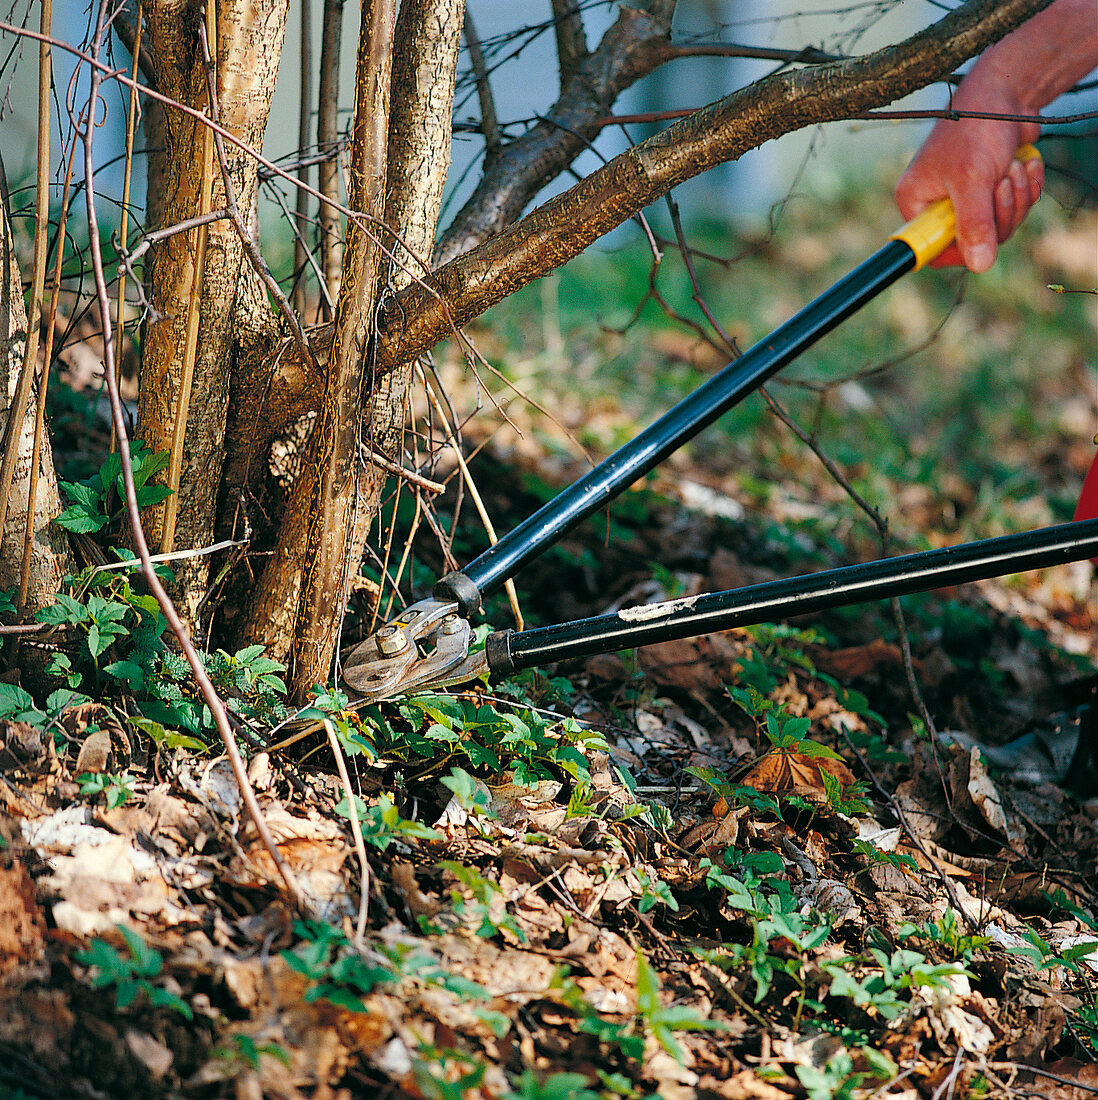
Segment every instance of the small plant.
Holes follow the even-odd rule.
[[[684,771],[700,780],[730,807],[746,806],[761,814],[770,813],[780,821],[784,820],[781,805],[775,796],[759,791],[750,786],[731,782],[724,774],[712,768],[703,766],[688,766]]]
[[[120,455],[115,452],[107,456],[99,470],[90,477],[78,483],[60,481],[60,487],[73,503],[54,520],[57,525],[72,532],[87,534],[97,533],[108,525],[119,521],[125,508],[125,496]],[[167,486],[149,483],[150,478],[168,465],[171,456],[167,450],[155,454],[140,440],[132,440],[129,447],[138,507],[144,508],[165,500],[173,492]]]
[[[692,1009],[686,1006],[663,1006],[660,996],[660,987],[657,975],[647,961],[642,951],[638,948],[636,953],[637,973],[637,1014],[644,1026],[666,1051],[681,1064],[684,1060],[682,1050],[674,1036],[674,1032],[688,1030],[721,1030],[726,1027],[722,1022],[702,1018]]]
[[[806,631],[780,624],[758,624],[744,628],[751,640],[751,654],[740,658],[738,680],[752,688],[760,696],[767,696],[793,669],[814,673],[812,662],[803,652],[803,646],[823,641],[822,636],[813,631]]]
[[[465,1001],[486,1001],[490,996],[484,988],[472,980],[443,970],[428,952],[400,945],[376,948],[374,960],[368,961],[340,930],[318,921],[295,921],[294,931],[301,938],[294,950],[284,950],[281,955],[291,969],[305,976],[310,982],[304,998],[309,1004],[322,999],[352,1012],[364,1013],[368,1011],[361,998],[380,985],[410,978],[444,989]]]
[[[1051,970],[1061,966],[1076,975],[1080,975],[1080,964],[1090,956],[1098,952],[1098,941],[1086,941],[1058,950],[1041,937],[1035,930],[1027,928],[1023,937],[1026,943],[1007,947],[1009,953],[1029,958],[1038,971]]]
[[[851,849],[852,854],[860,856],[867,860],[870,864],[887,864],[901,870],[908,870],[914,873],[918,873],[918,865],[911,855],[904,853],[882,850],[863,838],[857,838],[852,842]]]
[[[228,1041],[214,1048],[210,1055],[223,1063],[227,1073],[233,1073],[246,1068],[256,1072],[260,1069],[261,1057],[265,1055],[274,1058],[288,1068],[291,1064],[290,1054],[278,1043],[271,1041],[258,1045],[252,1037],[239,1032],[229,1037]]]
[[[806,1092],[809,1100],[854,1100],[863,1082],[872,1075],[865,1073],[855,1073],[853,1060],[847,1051],[840,1051],[833,1055],[820,1069],[810,1065],[796,1065],[795,1072]]]
[[[399,974],[386,963],[368,963],[351,945],[342,931],[317,921],[294,921],[294,931],[302,940],[295,949],[282,951],[281,956],[290,968],[306,977],[311,982],[305,993],[305,1002],[312,1003],[322,999],[353,1012],[366,1013],[367,1009],[361,998],[380,984],[396,980]]]
[[[462,1051],[447,1047],[443,1048],[422,1041],[412,1062],[413,1075],[420,1094],[428,1100],[465,1100],[480,1090],[487,1068],[487,1064],[476,1060]]]
[[[606,1019],[595,1008],[575,981],[568,977],[567,968],[562,968],[555,973],[549,988],[558,991],[562,1003],[579,1017],[577,1028],[580,1032],[593,1036],[600,1043],[616,1049],[620,1055],[628,1061],[639,1062],[643,1059],[645,1042],[643,1034],[638,1032],[635,1020],[619,1022]]]
[[[777,974],[784,974],[791,979],[799,993],[798,1019],[808,994],[804,973],[806,955],[822,945],[830,935],[831,927],[827,921],[804,916],[786,880],[760,876],[781,869],[781,859],[775,853],[742,853],[728,848],[724,857],[727,870],[721,870],[704,858],[700,864],[707,872],[706,882],[710,889],[723,889],[725,905],[745,912],[752,929],[751,943],[731,943],[723,951],[701,952],[700,956],[721,969],[746,967],[756,985],[755,1003],[760,1003],[769,991]]]
[[[74,953],[76,961],[92,969],[90,984],[95,989],[116,985],[116,1007],[120,1010],[128,1008],[142,992],[153,1007],[169,1007],[189,1020],[193,1019],[193,1012],[189,1005],[175,994],[154,984],[152,980],[159,976],[163,967],[163,960],[159,953],[149,947],[137,932],[118,924],[117,929],[125,941],[129,957],[104,940],[94,937],[88,950]]]
[[[372,806],[357,796],[353,796],[355,808],[365,842],[382,851],[399,838],[420,839],[441,839],[441,833],[419,822],[408,820],[401,817],[395,804],[389,796],[382,792]],[[346,795],[335,808],[336,813],[346,818],[351,817]]]
[[[888,1021],[896,1020],[905,1010],[910,990],[919,987],[948,989],[952,978],[961,975],[971,977],[971,973],[957,962],[933,964],[921,953],[904,949],[889,952],[879,947],[870,947],[868,957],[852,957],[834,962],[824,962],[823,969],[833,977],[827,996],[848,998],[856,1005]],[[864,978],[858,979],[852,973],[853,967],[868,965],[872,968]]]
[[[562,1072],[551,1074],[543,1079],[531,1070],[525,1070],[514,1084],[511,1090],[503,1094],[504,1100],[600,1100],[600,1093],[588,1087],[589,1082],[586,1076],[578,1073]]]
[[[115,774],[97,773],[84,773],[76,777],[81,784],[80,796],[96,799],[102,795],[106,809],[113,809],[123,804],[133,795],[132,780],[128,773]]]
[[[460,885],[451,890],[452,907],[455,914],[473,925],[476,935],[485,938],[491,938],[505,929],[510,932],[521,942],[525,942],[525,935],[513,917],[506,912],[503,895],[498,885],[482,875],[477,869],[452,861],[443,861],[437,865],[452,874]]]
[[[635,869],[634,872],[641,886],[641,896],[637,907],[640,913],[646,913],[658,904],[662,904],[674,912],[678,912],[680,907],[669,886],[662,880],[657,877],[651,878],[642,870]]]
[[[966,933],[961,930],[956,913],[947,909],[940,920],[921,924],[905,923],[898,928],[898,937],[903,940],[913,939],[922,943],[938,945],[954,960],[960,959],[967,963],[971,962],[976,951],[985,947],[992,943],[990,937]]]

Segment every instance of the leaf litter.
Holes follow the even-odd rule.
[[[312,911],[295,913],[245,813],[226,761],[181,748],[152,756],[104,704],[74,706],[60,716],[64,740],[19,722],[4,722],[0,1055],[6,1082],[32,1097],[63,1080],[62,1095],[338,1097],[388,1093],[413,1097],[606,1096],[819,1097],[973,1095],[1085,1095],[1095,1049],[1097,804],[1053,788],[1042,774],[1004,772],[962,737],[930,738],[871,709],[872,685],[898,676],[895,649],[878,641],[830,647],[802,626],[794,630],[736,631],[587,662],[569,673],[575,693],[538,727],[528,728],[544,677],[448,703],[464,716],[462,751],[443,739],[449,756],[353,755],[370,866],[365,936],[354,932],[362,887],[342,791],[318,743],[292,756],[254,753],[248,767],[268,824]],[[376,719],[446,718],[432,699],[376,709]],[[476,746],[476,730],[506,713],[507,736]],[[500,746],[518,730],[539,743],[537,759]],[[130,791],[117,805],[87,775],[110,775]],[[348,721],[344,742],[370,733]]]

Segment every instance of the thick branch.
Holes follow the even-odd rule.
[[[844,119],[887,104],[946,76],[959,64],[984,50],[1052,0],[970,0],[935,24],[901,43],[859,58],[777,74],[735,92],[669,127],[613,160],[504,231],[402,292],[383,316],[377,353],[380,367],[417,356],[492,305],[572,259],[593,242],[684,181],[783,134],[817,123]]]
[[[290,675],[291,692],[300,700],[311,685],[327,678],[347,592],[347,545],[352,533],[361,407],[361,388],[374,312],[378,251],[376,242],[359,221],[353,222],[348,235],[340,293],[336,307],[334,344],[325,372],[325,385],[317,425],[307,451],[300,485],[311,486],[300,598],[295,626]],[[379,220],[384,211],[393,36],[398,6],[396,0],[375,0],[364,5],[357,61],[349,195],[350,206]]]

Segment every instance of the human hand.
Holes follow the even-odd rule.
[[[911,219],[936,200],[948,196],[953,203],[957,226],[956,241],[933,262],[933,266],[964,265],[974,272],[986,271],[994,261],[998,244],[1008,239],[1040,196],[1044,181],[1043,162],[1038,158],[1022,163],[1014,158],[1019,145],[1035,140],[1040,131],[1037,124],[971,118],[939,121],[896,186],[894,198],[904,218]],[[979,63],[961,85],[953,99],[953,109],[1005,114],[1033,113],[995,80],[995,73],[980,72]]]

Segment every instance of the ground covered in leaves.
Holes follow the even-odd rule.
[[[276,666],[255,649],[209,657],[210,674],[231,704],[263,814],[305,900],[294,907],[251,821],[185,672],[121,572],[79,581],[52,612],[48,698],[0,683],[0,1095],[16,1098],[223,1097],[631,1098],[1080,1097],[1098,1094],[1098,612],[1093,569],[1086,563],[905,600],[902,626],[889,605],[874,605],[603,656],[461,692],[419,695],[354,710],[336,689],[316,699],[323,725],[301,736],[283,721]],[[703,442],[519,577],[525,618],[540,623],[794,574],[880,554],[879,534],[816,460],[754,412]],[[872,342],[856,328],[821,389],[785,393],[860,492],[886,514],[903,549],[1058,520],[1087,456],[1049,443],[1097,414],[1085,316],[1075,337],[1049,338],[1018,384],[1045,396],[1028,416],[1008,398],[948,475],[912,476],[922,452],[961,446],[949,426],[978,412],[923,386],[916,416],[909,371],[873,373],[858,351]],[[529,331],[505,314],[479,336],[512,387],[544,373],[537,414],[441,354],[438,371],[459,408],[496,405],[463,425],[479,490],[498,527],[507,528],[581,468],[572,439],[604,453],[646,417],[593,363],[643,378],[657,358],[667,366],[657,399],[710,370],[704,347],[669,324],[632,351],[608,304],[601,324],[573,332],[563,309]],[[923,370],[1023,347],[1048,305],[1007,318],[1000,282],[954,306],[955,288],[902,286],[906,304],[866,320],[898,347],[935,329],[938,308],[963,312],[922,355]],[[406,490],[387,505],[397,548],[418,528],[453,531],[452,552],[465,561],[483,538],[474,527],[420,522],[428,503]],[[1037,222],[1031,240],[1048,282],[1067,278],[1054,264],[1094,233],[1094,218]],[[754,255],[790,274],[781,294],[812,266],[812,228],[795,224],[788,237],[755,242]],[[420,591],[447,563],[437,541],[421,537],[398,579]],[[109,474],[69,495],[78,509],[110,515]],[[860,410],[904,441],[860,429],[829,442],[827,426]],[[452,515],[456,467],[443,446],[426,473],[451,485],[436,515]],[[562,323],[577,373],[594,397],[581,400],[563,372]],[[860,211],[841,222],[854,258],[866,252]],[[1015,451],[1027,453],[1027,485],[998,476]],[[428,451],[433,428],[425,411],[416,443]],[[511,614],[502,600],[489,610],[496,627]]]

